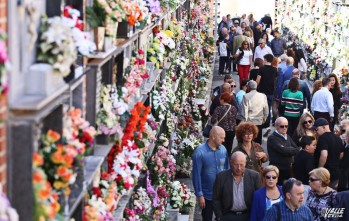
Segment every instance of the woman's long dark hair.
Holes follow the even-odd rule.
[[[338,75],[336,75],[332,73],[332,74],[329,75],[328,78],[334,77],[335,78],[335,82],[333,90],[334,90],[337,95],[340,95],[341,93],[341,92],[338,79],[337,76]]]
[[[294,67],[298,68],[298,64],[302,58],[303,58],[305,62],[305,58],[304,53],[302,49],[296,49],[295,53],[294,62]]]

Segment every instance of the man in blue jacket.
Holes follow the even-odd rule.
[[[281,94],[282,96],[284,82],[291,79],[292,77],[292,71],[296,68],[292,65],[294,64],[294,60],[292,57],[288,57],[286,61],[287,67],[284,72],[280,73],[277,79],[277,88],[276,86],[277,94],[276,92],[277,99],[281,99]]]
[[[202,215],[203,221],[212,221],[213,213],[213,205],[212,201],[213,197],[213,188],[216,176],[219,172],[229,169],[229,163],[228,154],[226,148],[222,144],[225,138],[225,132],[220,126],[216,126],[211,129],[210,135],[208,141],[198,147],[195,151],[192,158],[193,162],[192,179],[195,192],[199,202],[199,205],[202,210]]]
[[[303,93],[303,108],[308,108],[310,111],[310,102],[311,96],[309,88],[306,82],[305,81],[300,79],[300,72],[299,70],[295,68],[292,72],[292,78],[295,77],[297,78],[300,86],[299,90]],[[287,89],[288,84],[290,80],[286,80],[288,81],[285,81],[283,86],[283,90]]]

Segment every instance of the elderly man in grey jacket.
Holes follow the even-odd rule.
[[[242,121],[248,121],[253,123],[257,126],[259,130],[258,135],[255,141],[256,142],[260,144],[262,143],[262,126],[265,122],[268,116],[269,111],[267,99],[266,95],[257,91],[257,83],[252,80],[248,82],[248,93],[244,95],[243,100],[241,106]]]

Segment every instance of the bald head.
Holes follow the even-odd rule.
[[[246,163],[246,156],[243,152],[239,151],[234,152],[231,156],[231,161],[235,162],[233,161],[244,160]]]
[[[295,68],[292,72],[292,76],[295,77],[300,78],[300,73],[299,69]]]
[[[286,64],[289,66],[294,64],[294,61],[293,57],[288,57],[286,61]]]
[[[220,135],[221,134],[225,134],[225,133],[224,129],[218,126],[213,126],[210,132],[210,138],[214,136]]]
[[[283,124],[284,123],[288,123],[287,119],[284,117],[278,117],[275,122],[275,126],[276,124],[278,126]]]
[[[222,19],[223,21],[227,21],[227,20],[226,16],[223,16]]]
[[[238,28],[240,29],[237,29],[237,33],[238,35],[242,35],[243,34],[242,29]]]
[[[231,85],[228,83],[223,83],[222,88],[222,93],[227,92],[229,92],[230,94],[231,90]]]

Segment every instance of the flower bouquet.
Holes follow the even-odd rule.
[[[113,221],[115,220],[111,212],[109,210],[108,212],[108,207],[105,203],[102,198],[100,198],[95,195],[93,195],[88,201],[84,208],[83,217],[83,221],[101,221],[99,220],[108,221]]]
[[[56,132],[50,130],[42,137],[42,143],[43,147],[40,151],[39,154],[43,156],[44,160],[42,167],[46,173],[48,181],[51,183],[55,190],[59,191],[66,197],[70,195],[70,185],[75,182],[76,174],[73,170],[73,164],[76,159],[78,152],[74,146],[69,145],[55,144],[60,139],[60,135]]]
[[[4,34],[0,34],[0,95],[2,94],[6,94],[8,85],[6,71],[6,65],[8,62],[8,56],[5,43],[5,36]]]
[[[151,217],[150,216],[152,208],[152,202],[149,195],[148,194],[144,188],[140,187],[141,188],[138,188],[136,192],[133,193],[132,198],[133,210],[134,210],[136,215],[138,215],[139,219],[142,220],[147,221],[151,221]]]
[[[193,207],[194,207],[195,202],[193,201],[195,200],[192,193],[190,191],[185,184],[181,183],[178,181],[173,181],[170,186],[170,194],[169,198],[170,206],[175,209],[180,209],[180,212],[185,214],[189,214],[189,209]]]
[[[176,162],[173,156],[168,149],[162,146],[158,146],[156,152],[156,154],[152,156],[149,168],[151,172],[151,178],[153,182],[153,184],[160,185],[160,184],[164,185],[168,185],[174,177],[176,172],[175,162],[176,164]]]
[[[42,168],[44,161],[43,157],[37,153],[33,153],[33,180],[34,200],[35,198],[34,207],[34,220],[47,220],[51,221],[56,220],[60,216],[58,213],[60,209],[60,205],[58,201],[58,195],[56,191],[52,187],[51,183],[47,180],[47,176],[45,172]]]
[[[67,5],[66,7],[65,5],[63,12],[63,16],[65,20],[69,26],[72,30],[72,35],[79,53],[84,56],[86,56],[96,50],[96,46],[94,42],[92,40],[91,42],[91,37],[89,33],[83,31],[84,26],[83,22],[80,18],[80,13],[81,12],[69,5]]]
[[[39,42],[38,61],[44,62],[52,65],[54,73],[66,77],[71,71],[71,67],[74,63],[77,58],[77,54],[76,45],[73,36],[73,32],[67,21],[71,19],[63,17],[55,17],[49,18],[43,17],[43,23],[40,28],[41,36]]]
[[[97,120],[96,124],[98,125],[98,134],[113,135],[117,135],[117,137],[122,137],[123,133],[122,134],[122,129],[119,123],[119,118],[116,114],[117,109],[114,108],[114,104],[120,104],[120,108],[123,106],[120,103],[116,102],[115,98],[117,97],[117,92],[115,87],[111,85],[102,85],[101,87],[100,102],[100,109],[97,114]]]

